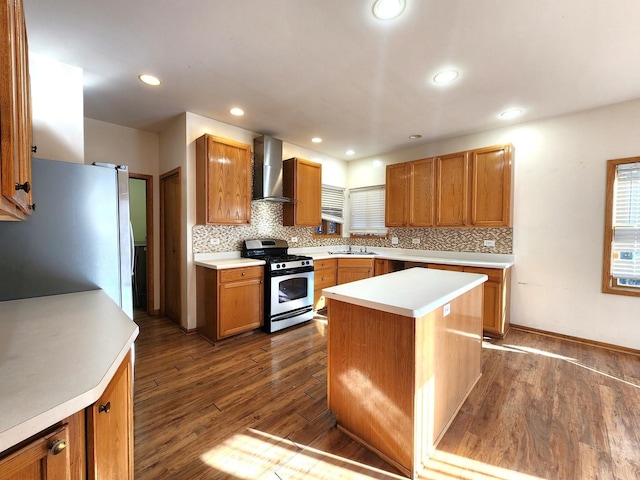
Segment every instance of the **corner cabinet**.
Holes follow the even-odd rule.
[[[30,83],[28,68],[28,49],[26,28],[22,0],[7,0],[2,3],[0,15],[0,34],[2,38],[0,45],[0,130],[1,159],[0,164],[0,220],[21,220],[30,215],[34,207],[32,200],[31,186],[31,156],[32,134]]]
[[[253,266],[218,270],[197,266],[197,331],[212,342],[261,327],[264,322],[263,314],[264,310],[264,266]]]
[[[320,164],[299,158],[292,158],[283,161],[283,195],[290,198],[292,202],[283,204],[283,226],[291,226],[313,227],[321,225],[322,168]]]
[[[96,403],[58,423],[5,452],[0,453],[0,480],[41,480],[45,479],[78,480],[88,479],[93,480],[105,479],[134,480],[133,425],[133,401],[131,352],[129,352],[100,398]]]
[[[196,140],[196,223],[201,224],[242,225],[250,225],[251,211],[251,149],[250,145],[205,134]]]

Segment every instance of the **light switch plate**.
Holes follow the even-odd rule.
[[[412,240],[412,244],[420,244],[421,242],[420,238],[413,238]]]
[[[294,236],[295,237],[291,237],[291,242],[294,243],[298,242],[298,237]]]
[[[443,310],[443,317],[444,317],[448,316],[451,312],[451,306],[449,302],[448,304],[444,305]]]
[[[399,241],[398,237],[392,237],[391,239],[391,243],[394,245],[396,245],[400,242]]]
[[[495,247],[495,240],[484,240],[483,244],[484,244],[485,247]]]

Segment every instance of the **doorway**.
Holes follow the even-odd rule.
[[[181,326],[181,287],[182,283],[181,266],[181,255],[182,251],[181,238],[181,169],[179,167],[160,176],[160,272],[161,294],[161,313]]]
[[[132,280],[133,300],[134,310],[144,310],[150,315],[158,314],[154,307],[154,263],[153,204],[153,177],[149,175],[129,173],[130,213],[134,237],[134,276]]]

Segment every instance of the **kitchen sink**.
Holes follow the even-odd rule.
[[[371,251],[366,251],[362,252],[358,251],[352,251],[354,250],[350,251],[329,251],[328,253],[334,255],[332,254],[341,255],[379,255],[375,252]]]

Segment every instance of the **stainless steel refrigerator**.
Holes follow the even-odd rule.
[[[89,165],[38,159],[33,159],[32,168],[33,200],[36,207],[31,217],[22,222],[0,222],[0,301],[102,289],[133,319],[132,286],[132,263],[133,239],[130,222],[127,167],[105,164]]]

